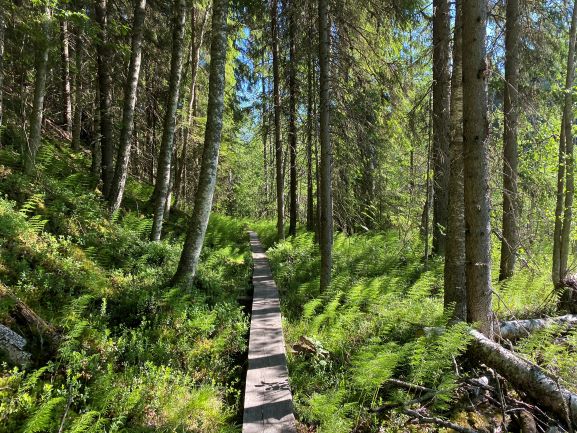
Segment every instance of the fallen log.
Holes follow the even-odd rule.
[[[495,342],[489,339],[476,330],[469,331],[473,337],[471,345],[471,354],[480,361],[496,371],[515,387],[525,393],[541,405],[569,424],[577,426],[577,395],[560,386],[558,382],[538,366],[524,360]]]
[[[27,305],[11,293],[4,285],[0,284],[0,303],[8,304],[6,309],[7,313],[3,320],[5,328],[17,335],[23,335],[27,345],[27,350],[33,354],[35,358],[47,359],[55,353],[58,348],[60,341],[60,335],[54,326],[44,320]]]
[[[572,314],[562,316],[538,319],[513,320],[511,321],[501,322],[499,330],[499,337],[506,340],[514,340],[528,336],[532,332],[554,325],[564,325],[568,327],[577,327],[577,315]]]

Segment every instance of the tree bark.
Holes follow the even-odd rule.
[[[574,6],[571,30],[572,44],[569,55],[567,81],[565,101],[565,120],[564,124],[565,132],[565,190],[563,220],[563,225],[561,233],[560,266],[560,274],[564,280],[567,276],[567,269],[569,252],[571,240],[572,213],[574,193],[574,147],[572,131],[573,125],[573,97],[572,97],[575,68],[575,46],[577,37],[574,35],[577,24],[577,0]],[[560,297],[559,307],[575,313],[577,297],[576,297],[572,288],[565,287]]]
[[[0,148],[2,148],[3,122],[3,96],[4,74],[4,49],[5,29],[4,12],[0,12]]]
[[[24,169],[27,174],[33,174],[35,171],[36,155],[41,143],[41,136],[47,72],[48,68],[49,46],[50,29],[52,18],[52,11],[50,7],[46,6],[43,13],[42,20],[42,27],[39,31],[43,34],[37,48],[37,52],[33,104],[30,120],[30,133],[28,143],[24,152]]]
[[[289,138],[290,160],[290,194],[289,231],[289,236],[296,236],[296,231],[298,210],[297,193],[298,182],[297,177],[297,139],[296,116],[297,93],[296,48],[295,40],[296,12],[295,0],[290,0],[289,7]]]
[[[538,330],[546,328],[555,325],[561,325],[569,328],[573,328],[577,326],[577,315],[572,314],[562,316],[539,319],[532,319],[516,320],[501,322],[498,337],[503,339],[514,340],[525,337]]]
[[[273,87],[274,109],[274,121],[275,127],[274,131],[275,145],[276,183],[277,221],[277,236],[279,240],[284,238],[284,203],[283,152],[281,140],[281,111],[280,88],[279,56],[278,49],[278,0],[272,0],[271,5],[271,22],[273,69]]]
[[[70,70],[69,39],[68,23],[65,18],[60,21],[61,58],[61,76],[63,112],[62,113],[62,124],[67,132],[72,132],[72,110],[71,93]]]
[[[520,358],[497,343],[492,341],[478,331],[472,330],[473,341],[471,346],[471,350],[474,357],[496,371],[515,387],[523,391],[541,405],[551,411],[562,419],[577,426],[577,395],[561,387],[558,382],[547,374],[543,369]]]
[[[185,16],[186,0],[175,0],[175,12],[172,43],[171,68],[169,86],[169,92],[163,127],[163,132],[160,153],[157,168],[157,178],[153,195],[154,209],[153,223],[151,233],[151,240],[156,242],[160,240],[170,182],[175,130],[176,126],[176,116],[182,72],[182,63],[184,43]]]
[[[485,0],[463,0],[463,52],[468,52],[463,58],[463,113],[464,181],[465,231],[467,301],[468,321],[475,323],[484,334],[491,339],[493,333],[490,238],[491,234],[490,219],[489,171],[488,156],[487,78],[489,74],[486,62],[486,33],[487,5]]]
[[[313,94],[314,90],[313,81],[313,36],[313,30],[312,32],[313,23],[309,23],[308,37],[309,43],[307,55],[307,148],[307,218],[306,223],[307,231],[315,231],[315,225],[314,196],[313,187],[313,127],[314,123],[313,118]],[[309,17],[313,16],[312,8],[313,2],[310,0],[308,1],[309,9]]]
[[[213,4],[211,54],[207,118],[201,167],[194,205],[185,242],[177,271],[173,279],[173,284],[180,284],[191,285],[195,275],[209,219],[216,184],[219,152],[223,122],[226,59],[227,47],[227,20],[228,0],[214,0]]]
[[[447,239],[445,257],[444,280],[444,307],[446,311],[452,310],[452,319],[465,321],[467,317],[467,307],[465,277],[465,233],[464,210],[463,161],[463,78],[462,63],[463,59],[462,46],[462,0],[456,0],[456,7],[453,52],[453,70],[451,82],[451,106],[450,115],[451,137],[449,157],[450,157],[450,174],[448,194],[449,205],[448,210]]]
[[[329,70],[330,64],[329,60],[330,52],[330,29],[328,9],[328,0],[318,0],[319,26],[319,53],[320,75],[320,186],[321,213],[320,218],[320,248],[321,258],[320,281],[320,290],[325,291],[331,283],[332,259],[333,225],[332,168],[332,149],[330,137],[330,74]]]
[[[448,189],[449,177],[450,109],[449,105],[450,83],[450,71],[449,67],[450,51],[450,21],[449,0],[434,0],[433,5],[434,12],[433,19],[433,191],[433,241],[432,250],[433,254],[444,255],[446,246],[446,237],[445,232],[448,220]]]
[[[568,145],[572,137],[572,90],[574,80],[575,56],[575,47],[577,35],[577,1],[574,3],[570,31],[565,89],[565,93],[559,147],[559,156],[556,205],[553,253],[552,279],[556,287],[560,287],[567,271],[566,266],[568,258],[563,255],[568,252],[568,246],[564,246],[565,217],[567,204],[566,201],[567,195],[565,183],[569,176],[568,172],[569,154]]]
[[[112,104],[112,87],[111,77],[109,72],[111,57],[110,48],[108,38],[108,21],[107,0],[96,0],[95,7],[95,14],[98,25],[97,60],[97,65],[99,93],[99,118],[100,128],[101,176],[103,184],[103,196],[107,199],[110,193],[114,169],[113,164],[112,120],[111,106]]]
[[[517,137],[519,108],[518,103],[519,53],[520,27],[519,0],[506,0],[505,62],[504,118],[503,182],[503,223],[499,280],[503,280],[513,275],[518,245],[518,232],[517,221],[519,210],[517,187],[518,163]]]
[[[200,58],[200,54],[204,38],[206,23],[208,15],[208,7],[204,12],[200,28],[197,35],[196,8],[193,7],[191,15],[191,80],[189,102],[187,113],[188,115],[184,132],[182,153],[180,158],[181,162],[176,173],[175,184],[175,206],[180,202],[181,196],[182,183],[186,161],[186,157],[189,144],[192,138],[192,132],[194,128],[194,117],[196,116],[197,96],[197,86],[196,86],[198,71],[198,66]]]
[[[81,148],[80,138],[82,126],[82,47],[82,32],[80,28],[76,28],[75,47],[74,53],[75,57],[74,86],[75,99],[72,133],[72,144],[73,150],[77,151]]]
[[[146,12],[146,0],[138,0],[135,4],[131,48],[131,57],[124,92],[124,103],[119,145],[114,176],[111,187],[111,192],[109,198],[110,212],[114,213],[118,211],[122,203],[128,172],[133,134],[134,124],[134,114],[137,98],[138,85],[141,67],[142,51],[142,44],[144,29],[144,23]]]

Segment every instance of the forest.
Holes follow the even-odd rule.
[[[0,433],[375,433],[394,432],[573,433],[577,427],[577,232],[574,217],[575,180],[577,0],[0,0]]]

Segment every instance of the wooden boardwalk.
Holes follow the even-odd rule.
[[[288,374],[278,292],[263,248],[255,232],[249,232],[252,255],[254,265],[253,282],[254,288],[248,357],[248,368],[246,380],[242,433],[296,433],[291,390],[288,383]]]

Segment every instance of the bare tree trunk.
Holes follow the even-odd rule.
[[[124,92],[124,103],[120,137],[114,177],[112,183],[109,199],[110,210],[112,214],[120,208],[123,198],[127,178],[130,159],[131,147],[134,125],[134,114],[136,103],[142,56],[142,42],[144,30],[144,23],[146,12],[146,0],[139,0],[135,3],[133,29],[132,30],[131,57]]]
[[[270,194],[269,185],[269,178],[268,141],[268,130],[270,127],[267,121],[268,104],[267,103],[267,94],[264,71],[261,76],[261,87],[262,91],[261,100],[262,107],[261,114],[262,140],[263,150],[263,155],[264,199],[264,205],[265,215],[267,212],[267,208]],[[263,68],[265,62],[263,53]]]
[[[209,219],[216,184],[219,152],[223,120],[226,58],[227,46],[227,20],[228,0],[214,0],[213,5],[210,73],[207,115],[207,119],[201,168],[195,198],[194,208],[192,213],[186,238],[176,274],[173,279],[173,283],[191,285],[195,275]]]
[[[450,90],[450,21],[449,0],[433,0],[434,11],[433,22],[433,176],[433,240],[432,253],[440,255],[445,255],[446,239],[445,231],[447,226],[448,214],[449,155],[450,130],[449,126],[450,120],[449,94]]]
[[[568,246],[564,246],[565,218],[568,204],[566,202],[568,186],[565,186],[566,179],[569,179],[569,163],[572,165],[572,154],[569,162],[569,143],[570,141],[572,150],[572,123],[573,118],[572,109],[572,89],[574,80],[575,56],[575,47],[577,35],[577,0],[573,8],[572,19],[570,31],[566,78],[564,104],[559,146],[559,157],[557,191],[557,198],[555,214],[555,223],[553,253],[553,266],[552,275],[553,283],[558,287],[562,286],[562,281],[566,273],[567,258],[563,255],[568,252]],[[572,191],[570,195],[572,198]]]
[[[5,29],[4,12],[0,10],[0,148],[2,148],[3,119],[3,96],[4,74],[4,47]]]
[[[52,11],[50,7],[46,5],[42,18],[41,40],[37,48],[37,53],[33,103],[30,119],[30,133],[28,143],[24,151],[24,169],[27,174],[33,174],[35,171],[36,155],[41,143],[41,136],[47,72],[48,68],[49,46],[50,31],[52,16]]]
[[[277,219],[277,235],[278,239],[284,239],[284,205],[283,158],[283,152],[281,140],[281,111],[280,88],[280,81],[278,43],[278,0],[272,0],[271,5],[271,21],[272,43],[273,71],[273,86],[274,108],[274,120],[275,128],[274,132],[275,142],[276,185]]]
[[[296,117],[297,92],[296,61],[295,29],[296,11],[295,0],[290,0],[289,5],[289,102],[289,134],[290,168],[290,202],[289,225],[289,236],[296,236],[297,214],[298,216],[297,189],[298,185],[297,174],[297,140]]]
[[[463,58],[463,107],[464,181],[465,230],[467,302],[468,321],[476,323],[483,334],[491,338],[493,333],[490,238],[491,234],[490,217],[489,166],[487,100],[487,79],[489,74],[486,62],[486,33],[487,5],[485,0],[464,0],[463,5],[463,52],[468,52]]]
[[[565,104],[565,120],[564,124],[565,132],[565,191],[563,221],[563,225],[561,233],[560,264],[560,274],[562,279],[566,278],[570,244],[570,240],[572,219],[572,212],[574,193],[574,147],[572,131],[573,123],[573,103],[572,92],[575,69],[574,59],[575,55],[575,46],[577,37],[574,35],[577,22],[577,0],[574,6],[571,33],[571,43],[568,66],[567,89]],[[571,287],[565,287],[559,303],[560,308],[575,312],[577,307],[576,303],[577,297]]]
[[[518,234],[517,221],[519,210],[517,187],[518,161],[517,141],[518,115],[519,110],[518,103],[519,53],[520,27],[520,13],[518,0],[507,0],[506,4],[505,63],[504,119],[503,181],[503,229],[501,249],[499,281],[513,276],[518,245]]]
[[[313,23],[309,23],[308,37],[309,43],[307,57],[307,149],[307,215],[306,226],[308,231],[314,231],[315,227],[314,208],[313,175],[313,99],[313,93],[314,89],[313,82],[313,58],[312,54],[313,48],[313,34],[312,27]],[[310,0],[308,1],[309,17],[313,16],[312,8],[313,2]]]
[[[82,126],[82,47],[82,31],[78,26],[75,33],[75,61],[74,84],[74,88],[75,98],[73,123],[72,132],[72,144],[73,150],[77,151],[81,148],[80,138]]]
[[[100,90],[99,81],[97,78],[95,85],[95,100],[93,106],[93,113],[94,117],[91,147],[91,170],[92,176],[97,180],[101,174],[101,164],[102,160],[101,149],[101,139],[100,134],[102,127],[101,128],[100,105]]]
[[[320,196],[321,200],[320,231],[320,246],[321,258],[320,281],[320,290],[325,291],[331,283],[332,259],[333,225],[332,168],[332,149],[330,137],[330,58],[330,27],[328,9],[328,0],[318,0],[319,26],[319,53],[320,75],[320,149],[321,153],[320,164]]]
[[[169,189],[175,131],[176,125],[176,116],[182,72],[182,67],[184,30],[186,13],[186,0],[175,0],[175,12],[172,43],[171,68],[169,86],[169,93],[165,115],[163,129],[163,133],[160,152],[157,169],[157,178],[153,195],[154,205],[154,215],[151,236],[151,241],[159,241],[161,236],[165,208]]]
[[[451,115],[450,119],[451,131],[450,153],[449,207],[444,275],[444,306],[447,311],[451,309],[453,319],[466,321],[467,317],[467,307],[465,277],[465,236],[463,170],[463,114],[462,27],[462,0],[456,0],[456,7],[453,52],[453,72],[451,82]]]
[[[196,116],[197,96],[196,86],[200,54],[204,38],[206,23],[209,9],[205,9],[201,23],[200,30],[196,29],[197,22],[196,18],[197,10],[193,7],[191,15],[191,52],[192,56],[191,63],[191,81],[187,121],[184,132],[182,152],[180,159],[181,161],[175,179],[176,189],[175,206],[180,202],[182,180],[185,166],[188,147],[192,137],[192,132],[194,128],[194,117]]]
[[[502,347],[477,331],[472,330],[473,341],[471,349],[474,357],[496,371],[517,388],[523,391],[540,404],[552,412],[560,419],[577,426],[577,396],[569,391],[561,387],[559,383],[537,365],[528,362]]]
[[[109,72],[111,57],[108,36],[108,21],[107,0],[96,0],[95,9],[96,18],[99,28],[99,34],[97,46],[97,63],[99,86],[99,102],[100,136],[101,166],[103,186],[103,194],[106,199],[109,196],[113,177],[113,153],[112,130],[112,115],[111,110],[112,100],[111,77]]]
[[[72,131],[72,110],[71,93],[70,70],[69,41],[68,22],[64,17],[60,22],[61,55],[61,77],[63,110],[62,115],[62,123],[68,133]]]

